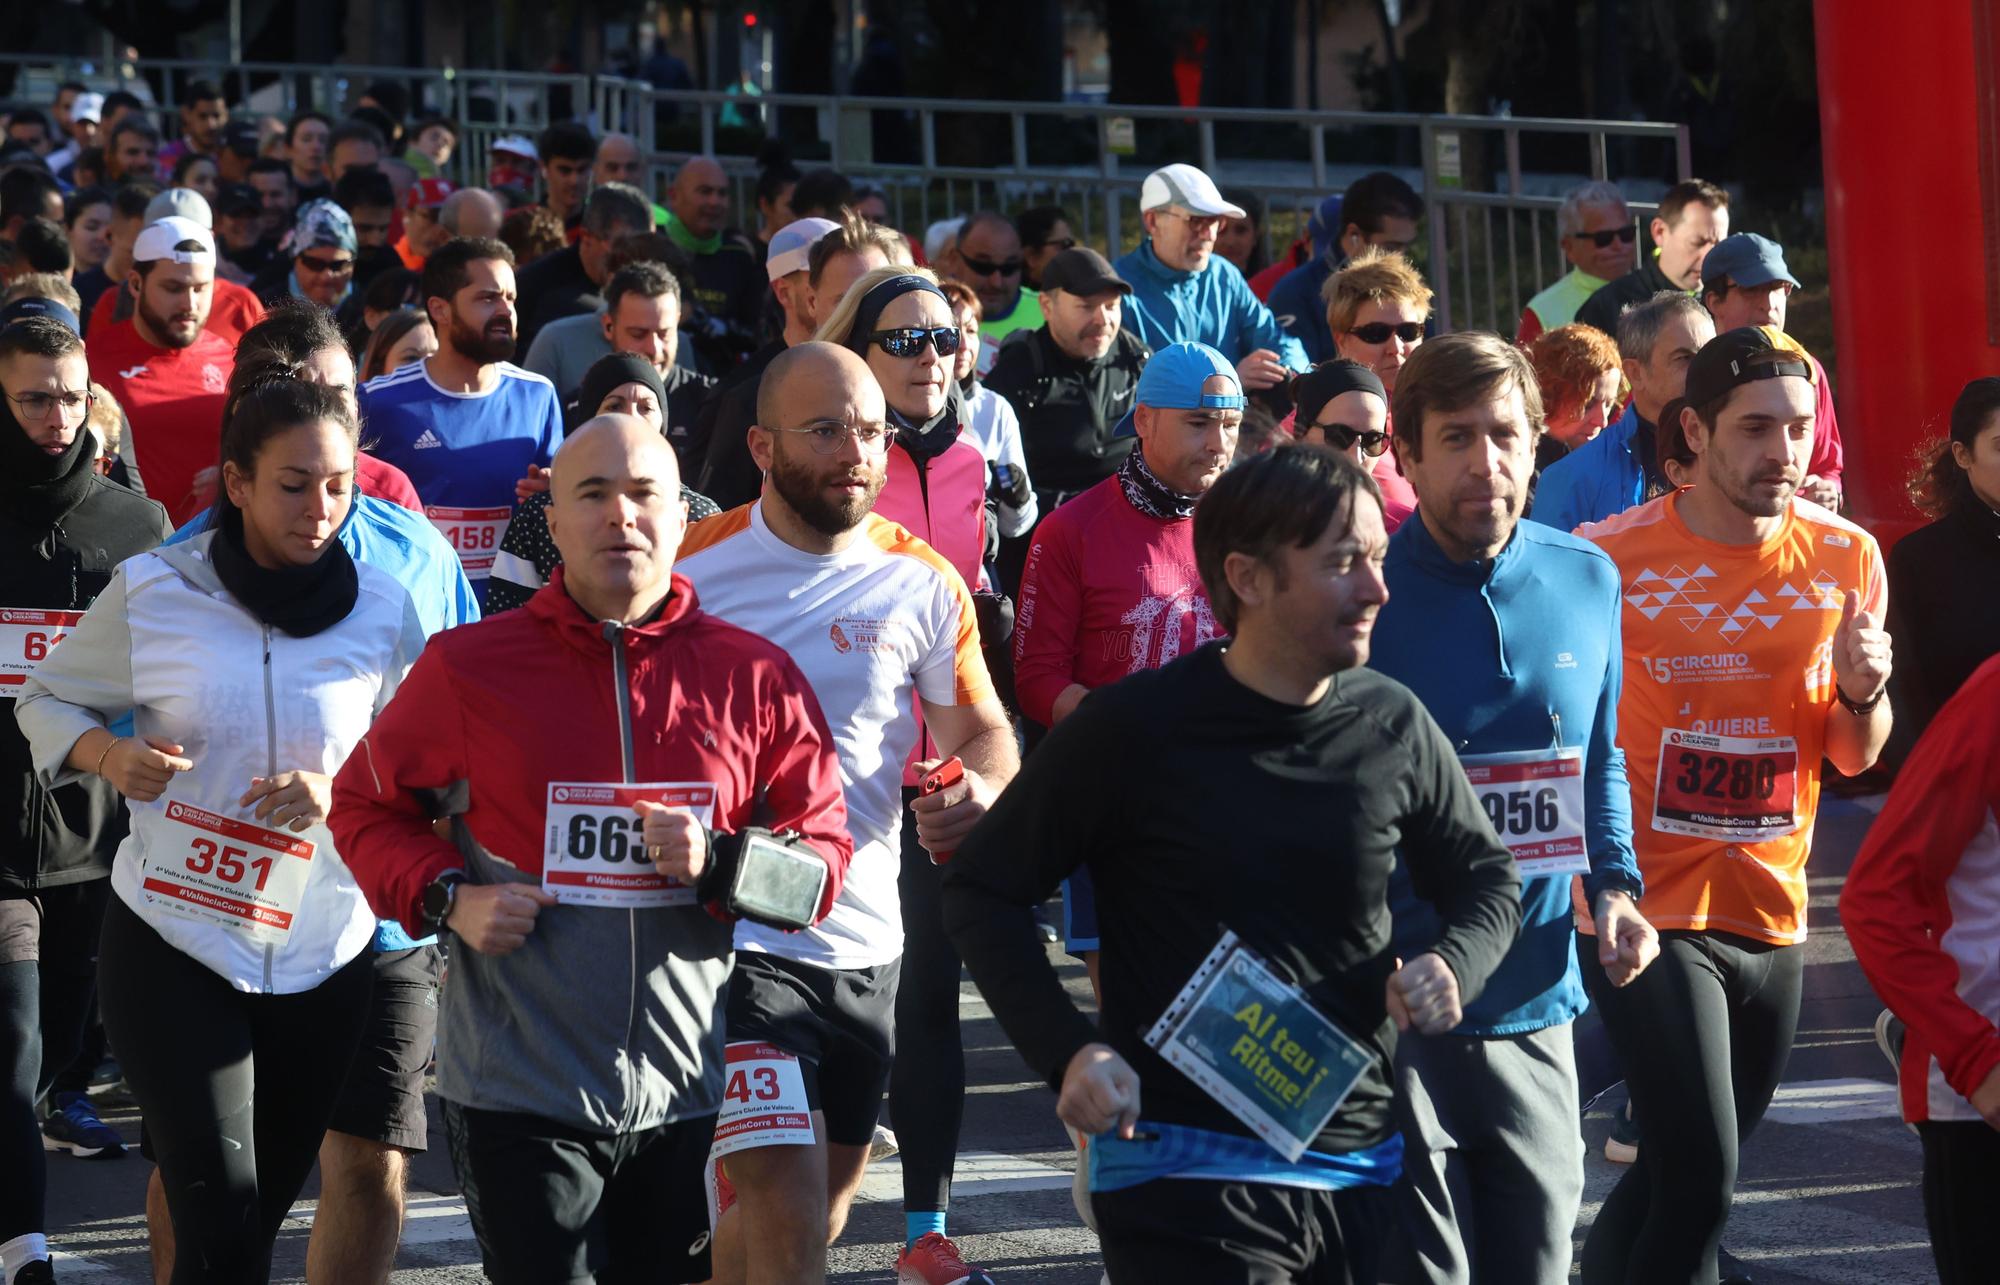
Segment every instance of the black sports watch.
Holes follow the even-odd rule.
[[[426,886],[422,894],[421,907],[425,922],[434,930],[442,927],[454,904],[456,887],[467,879],[464,871],[445,871]]]

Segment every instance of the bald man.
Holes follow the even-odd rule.
[[[451,236],[472,239],[489,239],[497,237],[504,215],[500,202],[489,192],[481,188],[463,188],[449,196],[439,209],[439,223]]]
[[[375,906],[412,928],[452,935],[451,984],[441,999],[438,1085],[455,1165],[490,1279],[500,1285],[579,1281],[700,1282],[711,1276],[702,1182],[725,1085],[722,1007],[732,960],[731,930],[702,874],[732,859],[725,837],[758,823],[803,836],[801,849],[829,867],[818,914],[830,911],[852,852],[832,739],[804,677],[775,645],[709,615],[673,565],[686,525],[674,454],[654,425],[616,413],[594,418],[571,434],[554,460],[548,524],[566,565],[525,607],[437,636],[334,785],[340,851]],[[432,832],[435,790],[463,799],[447,841]]]
[[[716,1283],[824,1280],[827,1245],[839,1236],[867,1165],[869,1146],[893,1060],[893,1022],[904,945],[899,890],[903,826],[912,823],[928,851],[948,856],[1019,767],[1012,734],[983,662],[969,591],[948,562],[905,530],[871,512],[885,482],[889,438],[883,394],[864,361],[844,347],[809,341],[780,353],[763,375],[749,444],[766,481],[758,501],[689,528],[677,570],[694,584],[705,611],[775,642],[800,666],[820,703],[839,753],[855,856],[839,900],[820,926],[791,934],[739,924],[725,1026],[729,1065],[763,1067],[797,1094],[775,1102],[725,1100],[713,1156],[723,1181],[708,1184],[720,1207],[712,1249]],[[916,754],[921,728],[932,745],[920,771],[955,756],[965,767],[963,781],[920,799],[902,789],[903,767]],[[950,1280],[934,1271],[954,1251],[939,1232],[906,1249],[900,1267],[929,1266],[904,1280]],[[810,1111],[810,1131],[779,1125]]]
[[[647,191],[650,186],[643,173],[643,156],[636,142],[627,134],[611,133],[604,136],[598,146],[593,166],[593,182],[599,185],[611,182],[626,183]]]
[[[691,257],[694,288],[687,326],[701,334],[703,316],[722,322],[725,330],[720,347],[732,353],[731,365],[770,337],[759,334],[761,303],[768,284],[761,260],[748,239],[735,229],[725,229],[730,199],[729,179],[719,162],[709,157],[693,157],[681,167],[668,194],[667,217],[662,229]]]

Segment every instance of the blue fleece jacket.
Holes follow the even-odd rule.
[[[367,563],[393,575],[408,591],[426,636],[481,619],[479,605],[455,552],[423,514],[372,496],[358,494],[336,536],[354,561]],[[402,950],[436,941],[434,937],[414,941],[395,920],[380,920],[374,945],[377,951]],[[212,511],[206,509],[163,542],[171,545],[191,538],[209,527]]]
[[[1328,324],[1322,290],[1336,267],[1330,254],[1322,254],[1283,276],[1270,291],[1266,303],[1281,327],[1300,342],[1309,360],[1315,364],[1335,357],[1334,337]]]
[[[1567,534],[1585,523],[1601,521],[1646,501],[1646,470],[1635,452],[1633,441],[1641,422],[1635,405],[1629,403],[1623,415],[1592,439],[1542,471],[1529,517],[1536,522]]]
[[[1489,562],[1455,563],[1441,550],[1418,512],[1390,540],[1385,570],[1390,597],[1374,624],[1371,666],[1413,689],[1462,756],[1537,750],[1559,744],[1583,750],[1586,843],[1591,871],[1583,880],[1591,901],[1605,888],[1622,888],[1638,898],[1643,888],[1634,853],[1624,755],[1616,743],[1616,711],[1621,687],[1620,583],[1616,566],[1598,547],[1575,537],[1523,522],[1500,554]],[[1523,881],[1521,934],[1455,1033],[1473,1036],[1519,1034],[1571,1021],[1588,1005],[1575,957],[1570,876],[1542,876]],[[1436,911],[1418,898],[1400,865],[1389,885],[1397,950],[1409,959],[1440,931]]]
[[[1274,351],[1284,365],[1298,372],[1310,368],[1303,346],[1281,328],[1269,309],[1257,299],[1237,268],[1219,255],[1211,255],[1202,272],[1186,272],[1166,266],[1154,252],[1149,238],[1117,261],[1117,272],[1133,289],[1124,302],[1124,324],[1155,351],[1176,342],[1201,342],[1217,350],[1233,365],[1258,348]]]

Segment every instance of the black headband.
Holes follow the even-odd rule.
[[[1352,361],[1342,359],[1325,362],[1294,380],[1291,391],[1297,409],[1296,426],[1300,432],[1311,426],[1324,406],[1339,395],[1351,391],[1370,392],[1387,404],[1388,398],[1381,380],[1368,368]]]
[[[866,357],[869,334],[873,333],[881,314],[892,301],[906,294],[917,291],[930,292],[950,307],[950,300],[937,285],[924,277],[913,274],[900,274],[878,283],[863,296],[857,308],[853,328],[848,338],[848,348]]]

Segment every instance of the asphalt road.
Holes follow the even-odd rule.
[[[1842,878],[1872,817],[1873,801],[1825,801],[1812,860],[1811,931],[1799,1038],[1778,1101],[1746,1149],[1725,1246],[1752,1268],[1759,1285],[1833,1281],[1887,1285],[1934,1280],[1922,1218],[1917,1141],[1896,1118],[1890,1069],[1874,1048],[1872,1026],[1878,1007],[1838,925],[1836,902]],[[1102,1275],[1094,1236],[1078,1224],[1070,1199],[1071,1152],[1046,1089],[1029,1076],[968,982],[962,994],[970,1085],[950,1230],[969,1260],[984,1266],[999,1280],[1046,1285],[1094,1285]],[[51,1237],[63,1281],[144,1283],[147,1276],[143,1196],[148,1167],[135,1153],[109,1163],[50,1156]],[[396,1285],[438,1285],[481,1280],[476,1250],[445,1157],[435,1150],[415,1165],[410,1217],[394,1278]],[[890,1282],[903,1227],[894,1161],[873,1172],[841,1243],[831,1251],[831,1281]],[[1591,1151],[1578,1242],[1621,1169],[1602,1160],[1601,1143],[1623,1089],[1611,1089],[1583,1123]],[[315,1186],[308,1186],[277,1249],[276,1280],[301,1281]],[[1062,960],[1071,993],[1088,1001],[1081,967]],[[128,1108],[107,1117],[136,1140],[137,1116]]]

